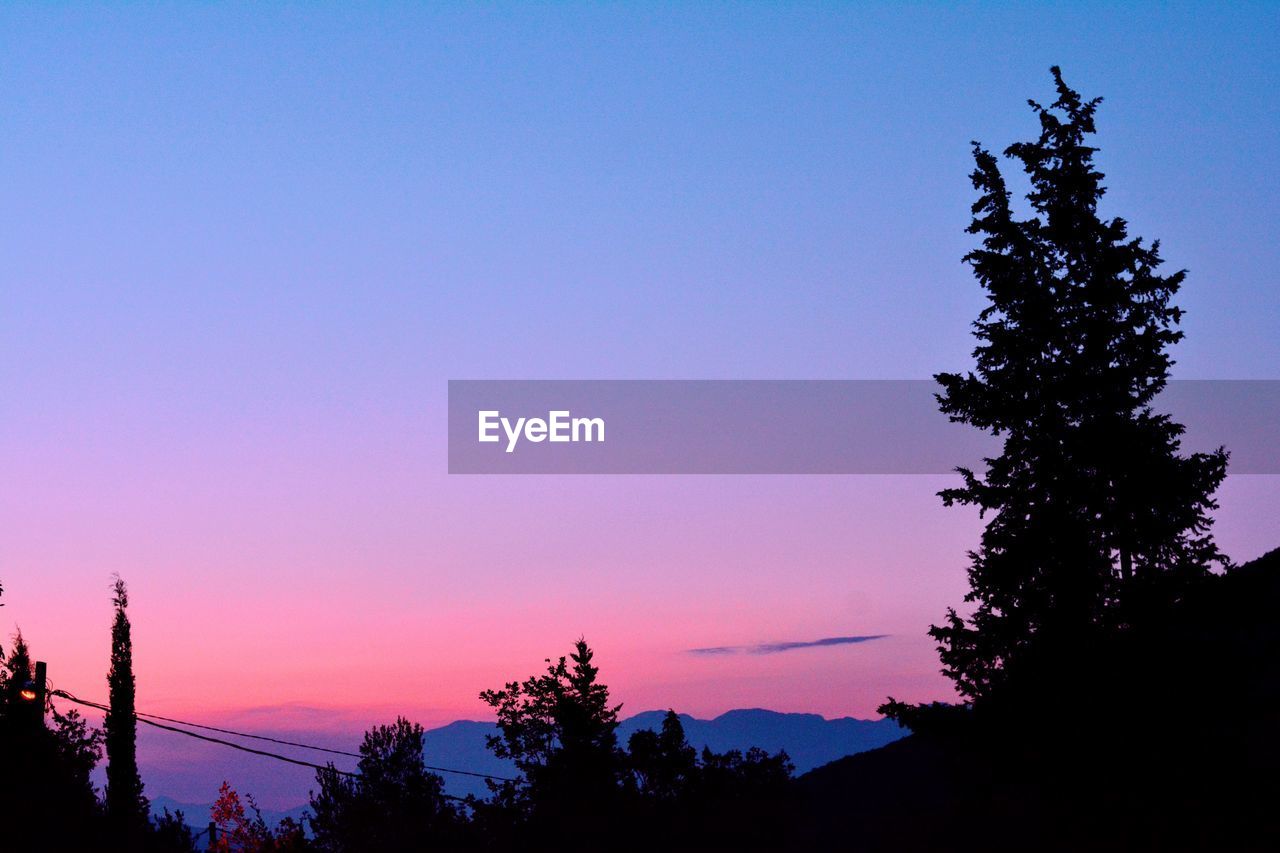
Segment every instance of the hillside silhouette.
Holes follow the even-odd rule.
[[[1195,591],[1139,637],[1080,651],[1079,666],[1061,688],[1046,682],[1013,709],[990,720],[955,706],[922,711],[913,735],[879,749],[838,760],[801,776],[796,782],[801,809],[796,822],[798,849],[901,850],[1273,850],[1280,842],[1280,815],[1275,806],[1280,789],[1274,770],[1280,763],[1280,554],[1280,549],[1200,583]]]

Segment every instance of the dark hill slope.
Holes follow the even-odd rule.
[[[797,846],[802,849],[891,850],[1280,850],[1280,592],[1280,550],[1201,583],[1186,600],[1143,617],[1141,631],[1080,648],[1069,664],[1055,669],[998,708],[925,714],[912,736],[876,750],[844,758],[811,771],[798,780]]]

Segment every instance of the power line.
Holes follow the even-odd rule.
[[[138,721],[168,731],[253,754],[282,761],[293,764],[352,778],[360,778],[361,773],[337,769],[332,764],[322,765],[263,750],[256,749],[232,742],[167,725],[139,716],[135,712],[133,716]],[[80,699],[59,689],[50,693],[85,706],[105,711],[110,711],[108,706],[87,700]],[[441,792],[440,796],[445,799],[465,803],[469,802],[467,798]],[[446,772],[464,773],[468,775],[484,776],[470,771],[449,770]]]
[[[260,740],[290,746],[357,758],[362,758],[361,754],[348,751],[324,747],[227,729],[172,718],[149,713],[135,711],[134,715],[139,718],[149,718],[179,724],[184,726],[227,734],[235,736]]]
[[[339,770],[331,765],[322,765],[262,750],[163,724],[135,714],[135,720],[168,731],[186,735],[201,740],[226,746],[246,752],[267,757],[318,770],[330,770],[341,775],[355,777],[360,774],[348,771]],[[108,706],[75,697],[63,691],[54,691],[53,694],[79,704],[105,711],[110,711]]]
[[[186,735],[194,738],[298,765],[320,770],[329,770],[350,777],[359,777],[358,773],[336,769],[331,765],[322,765],[268,751],[256,749],[229,741],[162,724],[158,720],[229,735],[266,741],[284,745],[358,758],[362,758],[361,754],[205,725],[157,715],[134,711],[133,715],[138,721],[164,730]],[[508,777],[424,764],[424,769],[498,781],[517,781]],[[82,699],[62,690],[52,690],[49,695],[57,696],[82,705],[109,712],[109,706],[101,703]]]

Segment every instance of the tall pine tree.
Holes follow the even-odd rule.
[[[963,486],[941,492],[944,503],[976,505],[988,519],[979,550],[970,554],[968,601],[977,605],[967,619],[950,610],[945,625],[932,627],[945,670],[965,696],[979,701],[1026,672],[1062,661],[1072,647],[1129,627],[1147,610],[1181,597],[1190,578],[1204,575],[1221,557],[1210,534],[1212,495],[1226,474],[1226,452],[1185,456],[1179,452],[1183,426],[1152,410],[1151,402],[1167,383],[1181,312],[1172,302],[1186,271],[1162,275],[1159,243],[1129,237],[1125,220],[1100,216],[1097,206],[1105,190],[1089,143],[1100,98],[1085,102],[1052,68],[1058,99],[1048,107],[1030,101],[1041,125],[1038,139],[1011,145],[1004,154],[1020,166],[1031,183],[1025,219],[1017,214],[996,157],[975,142],[972,181],[979,193],[969,231],[983,242],[965,258],[990,299],[974,325],[976,369],[966,375],[940,374],[939,404],[951,418],[1003,437],[1003,452],[987,462],[984,476],[962,468]]]
[[[105,742],[107,757],[105,800],[108,817],[118,837],[127,841],[138,838],[149,826],[149,805],[145,797],[138,769],[136,752],[135,681],[132,664],[131,626],[127,613],[128,600],[126,584],[116,575],[113,587],[114,616],[110,665],[108,680],[110,708],[105,717]]]

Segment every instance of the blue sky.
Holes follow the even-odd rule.
[[[1277,266],[1278,14],[1275,6],[826,4],[258,5],[140,4],[122,8],[11,6],[0,13],[0,83],[8,109],[0,125],[10,299],[5,332],[11,346],[43,350],[33,377],[75,378],[90,347],[98,380],[121,381],[144,363],[153,382],[157,351],[169,351],[171,369],[210,380],[212,393],[274,395],[281,385],[421,383],[441,394],[444,377],[920,377],[964,361],[979,295],[957,259],[966,248],[968,140],[1000,147],[1035,130],[1026,97],[1051,98],[1047,66],[1058,62],[1081,92],[1106,95],[1099,137],[1111,208],[1131,219],[1136,233],[1163,238],[1170,264],[1191,268],[1181,376],[1272,377],[1280,360],[1280,300],[1271,278]],[[70,322],[77,342],[60,350]]]

